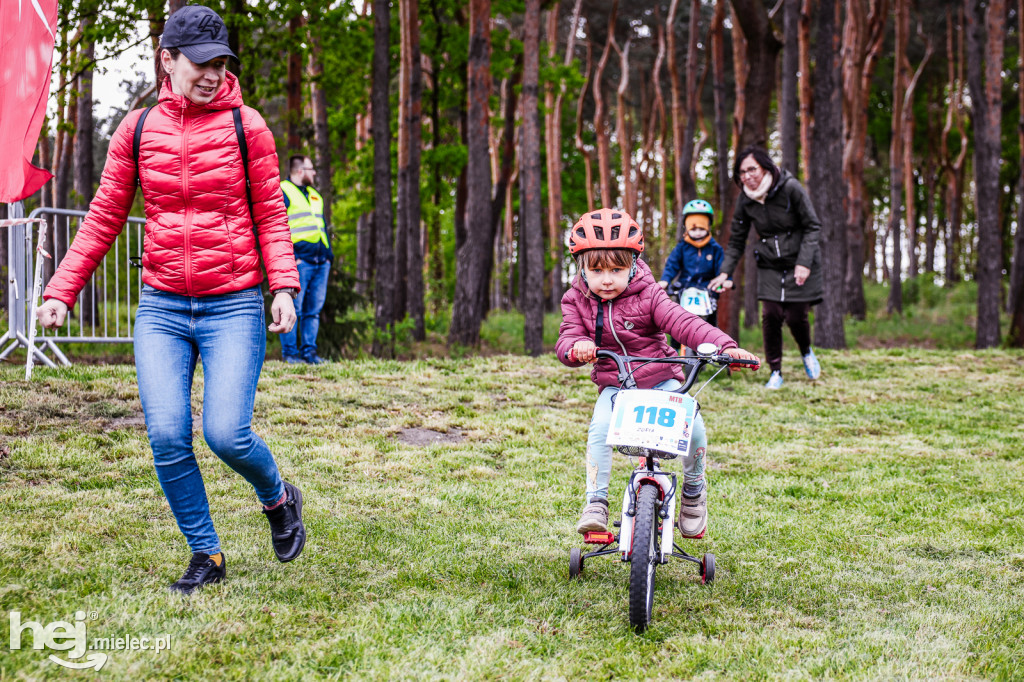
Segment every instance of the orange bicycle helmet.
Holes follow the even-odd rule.
[[[644,251],[644,242],[642,230],[633,218],[627,212],[617,209],[602,208],[582,215],[570,232],[569,239],[570,252],[574,256],[591,249],[628,249],[639,255]]]

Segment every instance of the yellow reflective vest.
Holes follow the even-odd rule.
[[[313,187],[307,187],[308,199],[298,187],[289,180],[283,180],[281,184],[282,190],[288,198],[289,202],[287,213],[292,243],[320,241],[329,248],[329,243],[325,228],[324,213],[324,204],[322,196]]]

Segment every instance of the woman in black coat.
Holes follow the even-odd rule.
[[[776,389],[782,386],[782,324],[787,323],[799,347],[807,376],[813,380],[820,376],[820,366],[812,350],[808,315],[810,307],[822,301],[823,287],[819,241],[820,223],[804,187],[787,171],[780,170],[762,148],[750,147],[740,153],[734,166],[733,179],[742,189],[734,214],[731,233],[720,275],[710,282],[714,288],[728,280],[742,257],[751,226],[757,233],[754,254],[758,270],[758,298],[762,303],[762,327],[766,359],[772,372],[766,387]]]

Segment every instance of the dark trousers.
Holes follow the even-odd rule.
[[[766,361],[772,371],[781,371],[782,361],[782,326],[784,321],[788,326],[799,348],[801,355],[806,355],[811,349],[810,327],[808,316],[810,305],[805,302],[781,302],[762,300],[762,328]]]

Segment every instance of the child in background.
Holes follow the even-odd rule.
[[[709,282],[719,274],[724,257],[724,250],[710,234],[715,212],[706,200],[697,199],[687,203],[683,210],[684,236],[668,257],[659,284],[674,300],[678,300],[679,294],[688,287],[695,287],[708,290],[714,309],[704,320],[717,327],[717,302],[722,286],[710,287]],[[678,340],[673,337],[672,346],[678,350],[679,346]],[[731,280],[726,286],[731,286]]]
[[[557,358],[572,368],[595,361],[597,349],[611,350],[620,354],[649,357],[670,357],[676,355],[665,342],[665,331],[692,348],[709,341],[738,359],[759,360],[755,355],[739,348],[730,336],[673,303],[655,281],[648,266],[638,258],[644,249],[642,230],[625,211],[605,208],[582,215],[570,233],[570,251],[577,259],[578,273],[561,302],[563,318],[556,347]],[[590,375],[600,390],[588,433],[586,503],[576,531],[606,531],[609,517],[608,496],[613,448],[605,443],[612,411],[612,399],[618,390],[617,369],[611,359],[598,359]],[[689,453],[683,458],[684,480],[678,523],[682,536],[692,538],[703,537],[707,524],[707,494],[704,471],[707,436],[699,412],[693,426]],[[680,389],[684,376],[681,365],[654,363],[635,368],[633,375],[639,388],[670,390]]]

